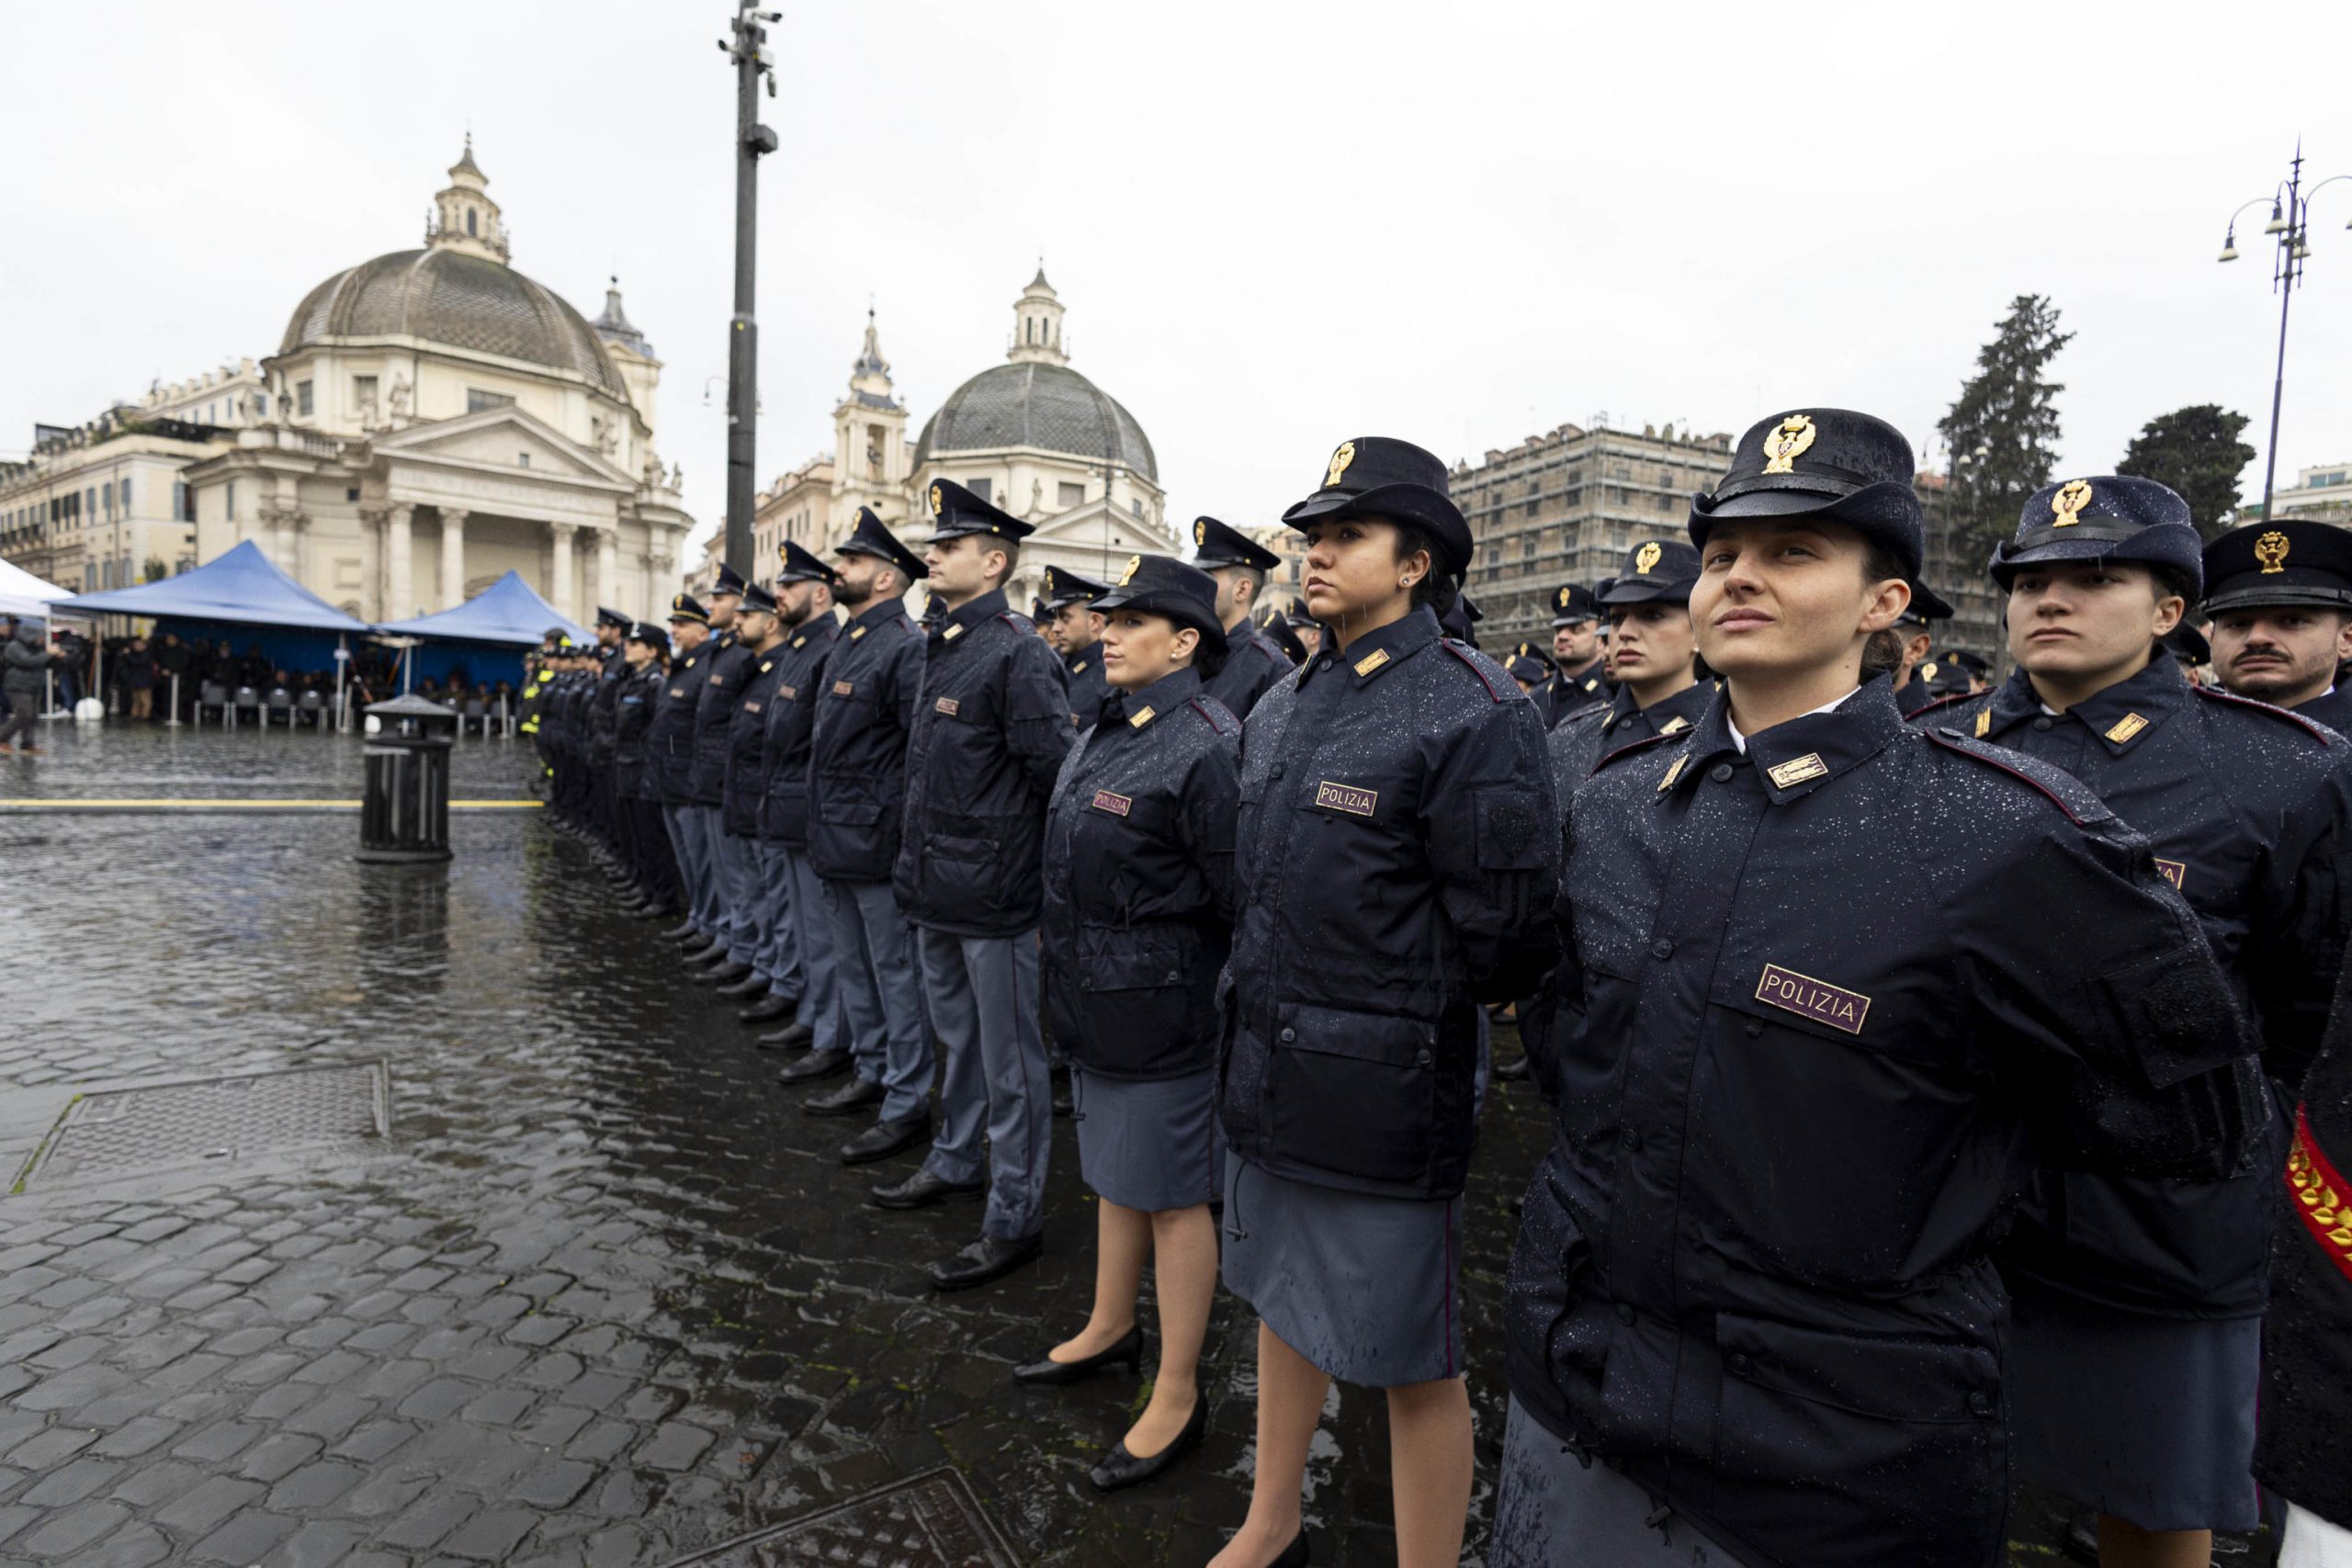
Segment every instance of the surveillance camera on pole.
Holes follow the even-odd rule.
[[[761,78],[765,77],[769,95],[775,96],[774,59],[763,23],[781,21],[781,13],[756,11],[749,0],[741,0],[731,26],[734,42],[718,42],[735,66],[737,76],[735,303],[729,329],[729,420],[724,556],[728,565],[749,581],[754,574],[752,526],[755,491],[756,346],[757,332],[755,317],[757,160],[779,147],[775,130],[758,122],[756,102]]]

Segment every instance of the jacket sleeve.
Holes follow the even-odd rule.
[[[900,736],[911,736],[926,661],[926,640],[920,632],[912,636],[901,636],[899,646],[894,650],[888,666],[888,687],[881,695],[881,701],[894,710]]]
[[[1186,854],[1202,874],[1218,919],[1230,924],[1237,911],[1238,887],[1234,873],[1234,836],[1238,815],[1238,735],[1219,736],[1197,756],[1183,788],[1179,828]]]
[[[1420,807],[1442,908],[1465,956],[1473,994],[1481,1001],[1503,1001],[1531,994],[1557,960],[1557,936],[1545,916],[1558,890],[1560,841],[1556,799],[1547,761],[1540,717],[1532,701],[1517,696],[1487,705],[1473,723],[1442,739]]]
[[[1995,875],[1973,882],[1954,919],[1965,992],[1975,999],[1993,1052],[1995,1070],[2053,1165],[2134,1175],[2216,1178],[2234,1172],[2266,1127],[2268,1100],[2251,1055],[2250,1032],[2192,911],[2158,873],[2147,840],[2114,818],[2077,824],[2054,816],[2026,854],[2031,876]]]
[[[1038,802],[1049,800],[1065,755],[1075,742],[1065,669],[1042,638],[1023,635],[1011,642],[1006,669],[1003,714],[1008,749],[1023,771]]]
[[[2253,925],[2245,949],[2255,995],[2263,998],[2260,1047],[2267,1071],[2281,1082],[2290,1104],[2320,1045],[2333,1004],[2333,979],[2343,965],[2352,909],[2346,859],[2352,847],[2352,750],[2331,747],[2339,762],[2301,807],[2289,814],[2278,840],[2257,873]]]

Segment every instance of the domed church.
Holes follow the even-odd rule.
[[[1050,565],[1111,582],[1134,553],[1178,553],[1180,542],[1167,525],[1156,456],[1142,425],[1123,405],[1070,366],[1064,338],[1064,307],[1041,267],[1019,297],[1005,363],[982,370],[952,391],[910,444],[905,439],[909,411],[898,397],[871,319],[836,417],[832,462],[803,469],[763,496],[761,525],[778,513],[797,521],[808,513],[807,483],[830,479],[830,498],[813,509],[826,525],[820,541],[788,525],[779,532],[820,550],[847,536],[860,505],[868,506],[919,550],[929,533],[928,489],[933,479],[950,479],[1037,527],[1023,547],[1007,597],[1025,614]],[[773,561],[762,559],[760,575],[774,571]]]
[[[616,285],[593,322],[556,293],[510,266],[510,237],[469,141],[429,213],[423,248],[385,254],[328,276],[294,308],[277,354],[263,362],[267,399],[242,413],[233,447],[187,470],[201,560],[253,539],[302,584],[361,619],[390,620],[450,607],[514,569],[564,615],[585,621],[599,604],[650,616],[667,604],[692,520],[680,507],[678,470],[665,467],[655,447],[655,395],[662,362],[624,311]]]

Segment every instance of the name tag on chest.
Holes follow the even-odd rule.
[[[1377,791],[1329,781],[1321,781],[1318,784],[1314,802],[1317,807],[1366,818],[1376,815]]]
[[[960,704],[956,698],[941,697],[934,703],[934,712],[948,716],[957,716],[960,711]]]
[[[847,696],[853,694],[854,687],[853,682],[846,681],[837,681],[832,687],[833,695]]]
[[[780,687],[781,695],[787,701],[796,701],[797,694],[796,686],[785,685]]]
[[[1094,809],[1125,818],[1131,812],[1133,803],[1132,798],[1104,789],[1095,792],[1091,804]]]
[[[1860,1034],[1872,1000],[1867,997],[1768,963],[1763,971],[1755,996],[1758,1001],[1803,1016],[1855,1036]]]
[[[685,694],[684,688],[669,688],[667,694],[672,698],[683,698]]]
[[[755,700],[748,700],[742,704],[743,710],[748,713],[755,715],[761,711],[762,704]]]

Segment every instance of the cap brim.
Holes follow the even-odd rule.
[[[1687,604],[1693,586],[1690,581],[1648,582],[1634,581],[1620,582],[1597,599],[1602,606],[1637,604],[1668,601]]]
[[[1358,492],[1321,490],[1287,510],[1281,520],[1288,526],[1302,531],[1311,522],[1348,515],[1407,523],[1429,528],[1453,557],[1443,562],[1457,578],[1466,573],[1475,551],[1475,541],[1459,509],[1445,495],[1419,484],[1390,484]]]
[[[1115,588],[1102,597],[1089,602],[1089,607],[1102,614],[1125,607],[1160,616],[1200,634],[1204,646],[1224,649],[1227,643],[1226,631],[1210,609],[1190,595],[1154,591],[1125,592]]]
[[[2225,588],[2203,600],[2199,613],[2209,617],[2225,611],[2243,608],[2282,607],[2323,608],[2352,613],[2352,591],[2284,584],[2242,588]]]

